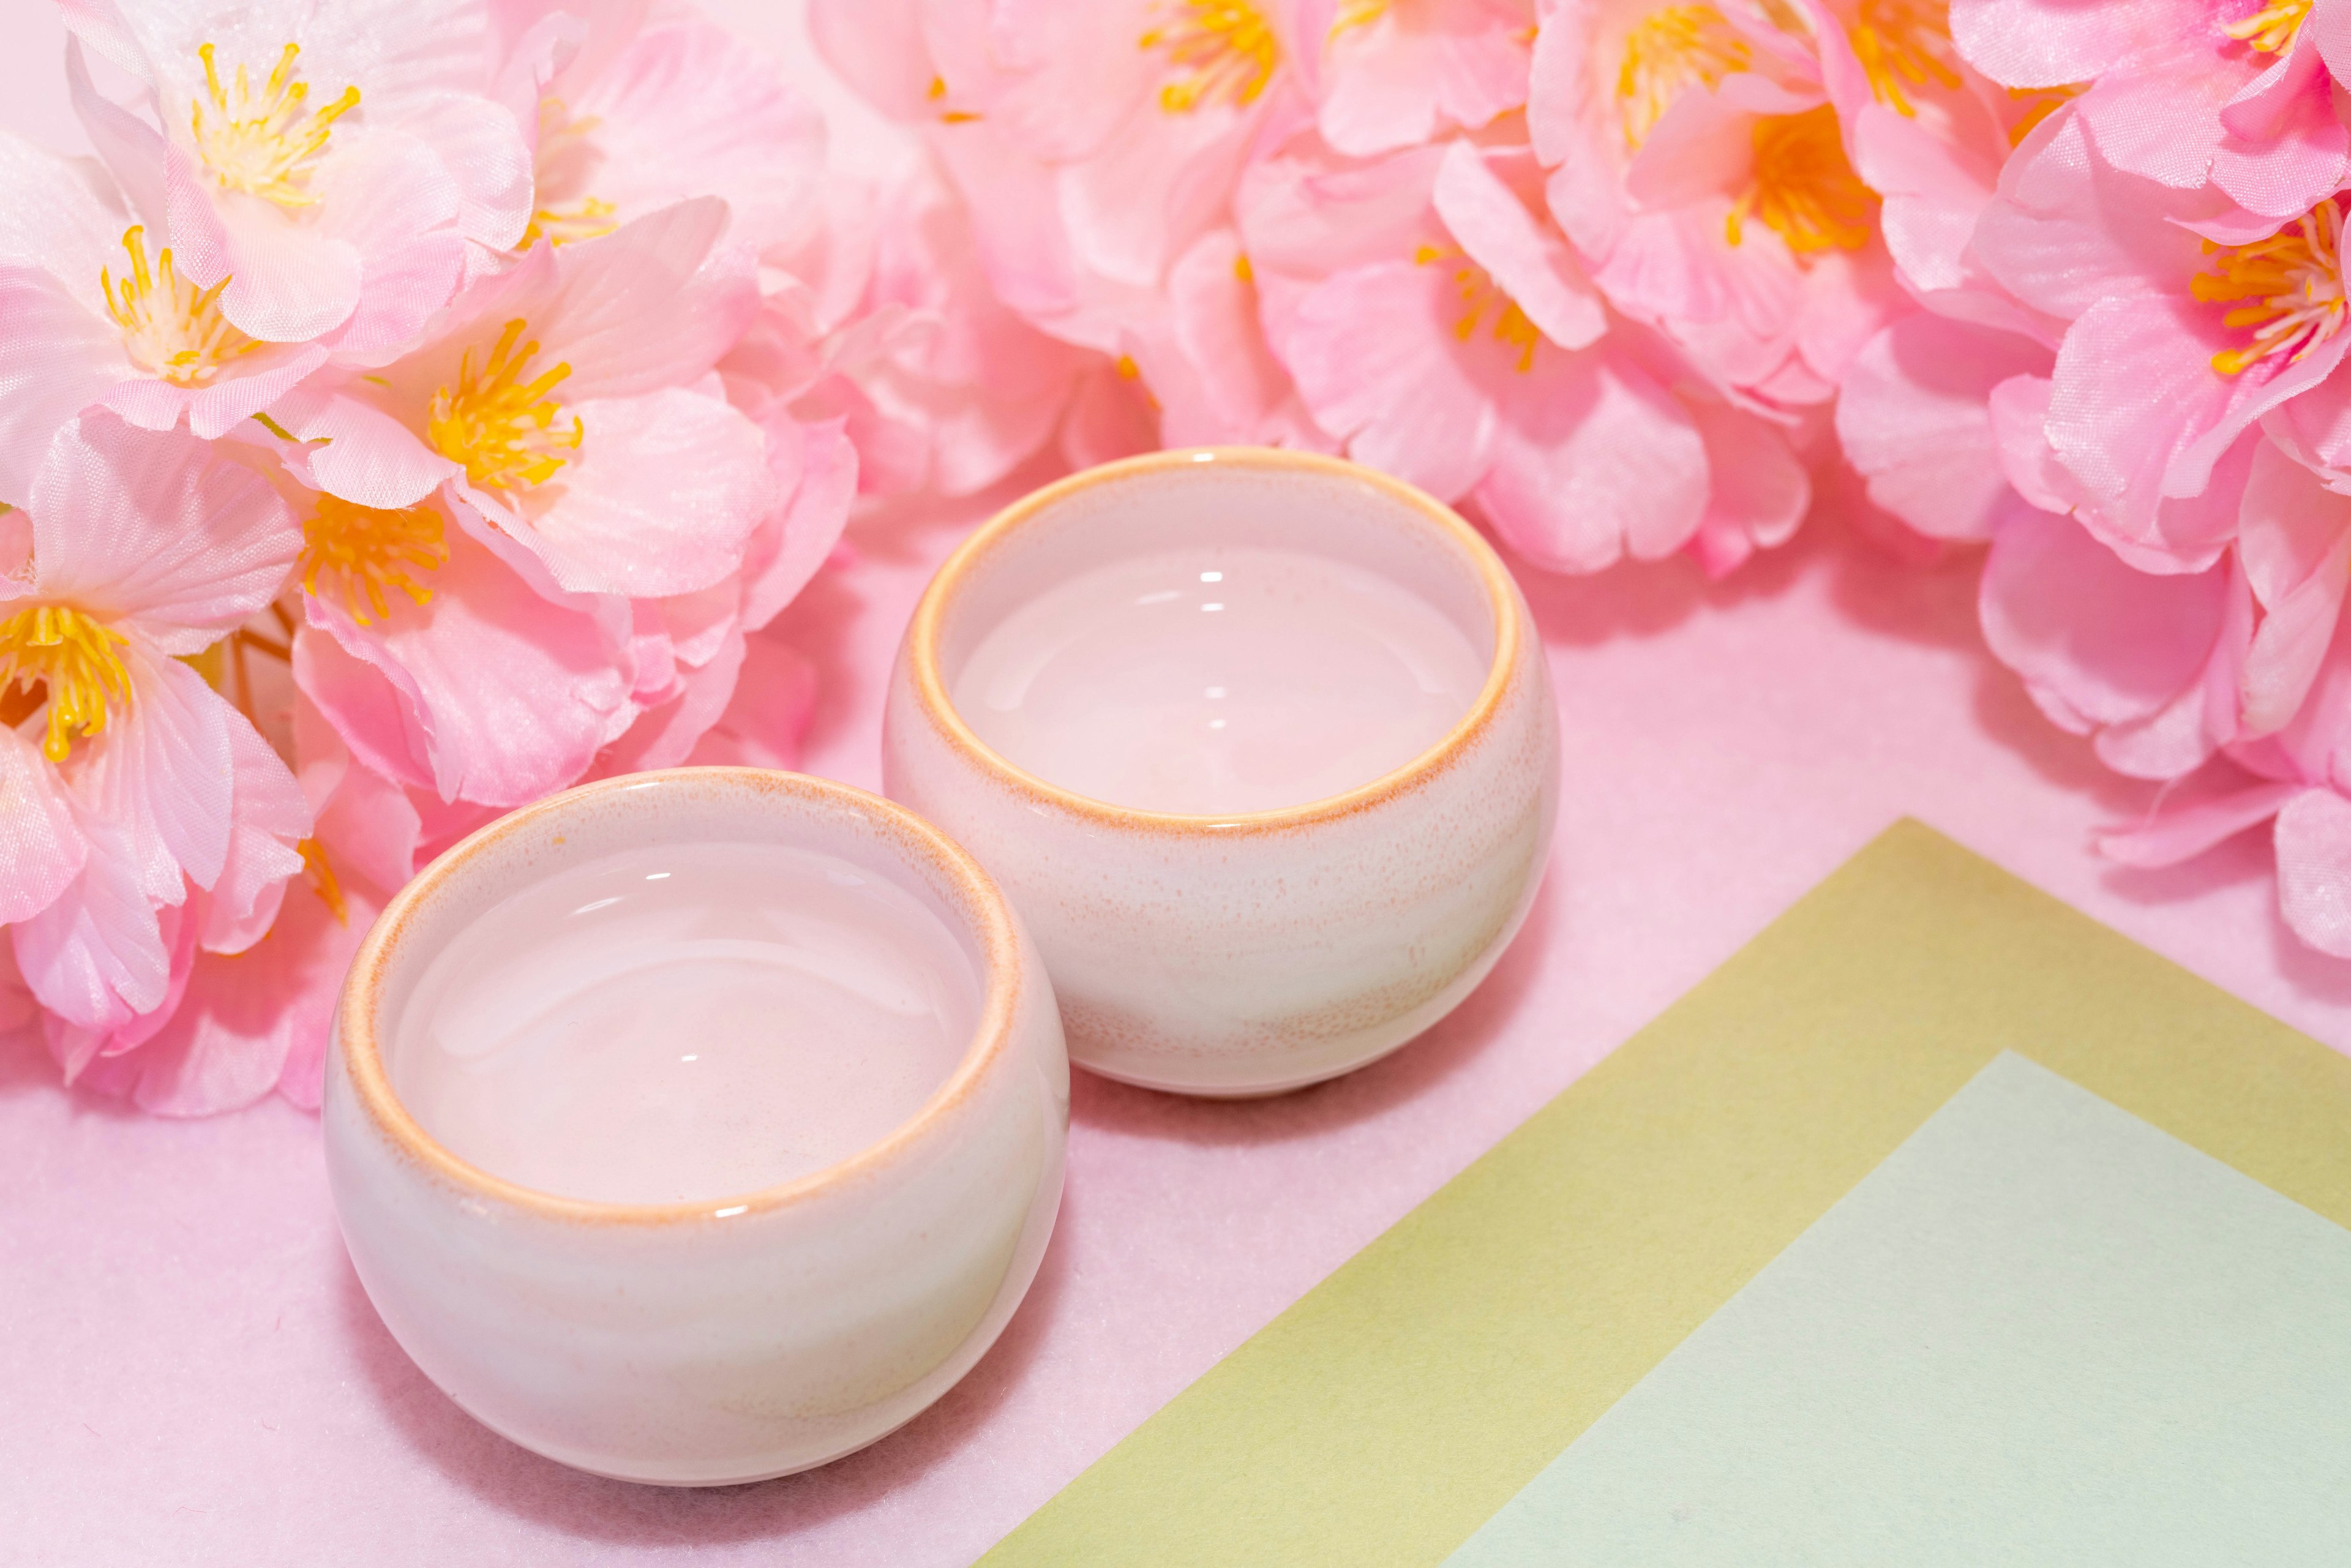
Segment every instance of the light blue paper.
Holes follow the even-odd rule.
[[[1450,1568],[1931,1568],[1935,1565],[2351,1566],[2351,1233],[2032,1062],[2009,1052],[1993,1062],[1580,1437],[1448,1560]]]

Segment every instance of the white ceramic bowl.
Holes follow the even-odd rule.
[[[657,1484],[713,1485],[770,1478],[822,1463],[877,1439],[928,1406],[991,1344],[1035,1276],[1062,1188],[1069,1071],[1050,987],[1026,934],[986,873],[938,831],[883,800],[828,781],[747,768],[691,768],[591,784],[513,813],[445,852],[391,903],[358,952],[339,1006],[323,1113],[329,1174],[344,1238],[364,1288],[393,1335],[428,1376],[477,1419],[526,1448],[586,1471]],[[624,847],[686,841],[775,841],[820,850],[893,880],[936,911],[967,953],[981,985],[981,1019],[958,1067],[913,1118],[852,1158],[787,1185],[709,1202],[632,1205],[576,1200],[520,1187],[466,1165],[428,1136],[395,1095],[384,1055],[413,985],[433,956],[486,906],[554,868]]]
[[[1394,1050],[1443,1018],[1484,977],[1523,921],[1544,870],[1557,806],[1558,727],[1541,644],[1520,593],[1490,547],[1449,508],[1399,481],[1333,458],[1259,448],[1159,453],[1081,472],[1022,499],[978,529],[942,567],[916,607],[886,698],[885,790],[964,844],[1003,884],[1046,956],[1074,1061],[1107,1076],[1160,1089],[1218,1096],[1271,1093],[1339,1075]],[[1276,810],[1205,817],[1128,809],[1081,797],[1015,766],[979,739],[949,698],[964,659],[1013,606],[1076,573],[1122,558],[1206,541],[1290,547],[1379,571],[1436,604],[1491,658],[1485,685],[1448,735],[1401,768],[1337,796]]]

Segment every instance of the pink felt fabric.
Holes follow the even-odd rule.
[[[58,1089],[46,1057],[0,1057],[0,1509],[9,1562],[76,1563],[779,1563],[923,1567],[967,1563],[1159,1406],[1646,1021],[1898,814],[1915,814],[2081,908],[2335,1047],[2351,1047],[2351,965],[2318,957],[2286,936],[2258,834],[2168,871],[2123,868],[2092,854],[2094,831],[2134,821],[2149,790],[2105,770],[1984,653],[1975,622],[1973,560],[1926,570],[1895,564],[1855,539],[1829,506],[1794,542],[1713,587],[1684,559],[1578,580],[1522,576],[1550,644],[1563,719],[1566,795],[1551,881],[1525,933],[1488,985],[1433,1035],[1352,1079],[1268,1103],[1196,1104],[1078,1076],[1068,1198],[1038,1286],[998,1347],[939,1406],[872,1449],[809,1476],[726,1491],[673,1493],[576,1476],[478,1428],[417,1374],[381,1329],[346,1262],[325,1193],[315,1119],[278,1101],[204,1123],[159,1121]],[[1040,472],[976,502],[864,521],[851,531],[858,564],[821,577],[781,622],[816,664],[820,690],[806,761],[812,770],[873,786],[882,684],[903,618],[932,567],[967,525]],[[66,145],[55,22],[42,0],[0,0],[0,120]],[[713,9],[778,47],[793,23],[743,1]]]

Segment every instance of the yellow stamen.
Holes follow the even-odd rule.
[[[1537,345],[1543,340],[1540,329],[1515,301],[1497,287],[1486,269],[1465,260],[1451,273],[1463,310],[1452,326],[1457,341],[1472,342],[1489,305],[1499,305],[1490,334],[1493,340],[1518,350],[1513,368],[1521,374],[1532,371]],[[1415,252],[1415,264],[1425,266],[1461,256],[1459,252],[1422,244]]]
[[[1233,265],[1234,275],[1237,279],[1246,284],[1252,284],[1254,280],[1253,267],[1246,254],[1237,254]]]
[[[2273,0],[2263,9],[2220,28],[2225,36],[2248,44],[2253,50],[2273,54],[2283,54],[2291,47],[2314,5],[2314,0]]]
[[[1861,0],[1857,21],[1848,36],[1876,99],[1907,118],[1917,112],[1908,92],[1933,84],[1947,89],[1959,89],[1962,81],[1956,68],[1956,52],[1949,32],[1948,0]]]
[[[473,484],[505,489],[545,483],[569,460],[564,454],[578,451],[585,434],[580,418],[573,416],[567,430],[557,423],[563,408],[550,394],[570,373],[569,362],[559,362],[527,383],[520,379],[540,345],[521,340],[528,323],[518,318],[507,323],[478,377],[474,369],[474,350],[465,350],[455,390],[445,385],[436,390],[427,419],[427,441],[444,455],[464,465]]]
[[[580,192],[601,161],[589,136],[601,124],[600,116],[572,117],[561,100],[550,97],[540,99],[538,111],[538,134],[535,161],[535,185],[544,204],[537,207],[519,244],[526,250],[542,237],[558,246],[607,235],[618,227],[613,203],[586,193],[546,199],[555,193]]]
[[[110,699],[127,704],[131,695],[129,675],[116,645],[127,643],[127,638],[80,612],[61,606],[44,605],[20,611],[0,622],[0,688],[45,688],[49,706],[43,752],[55,764],[66,761],[74,734],[91,738],[105,731]]]
[[[100,271],[109,316],[121,330],[126,355],[143,370],[175,385],[195,387],[208,384],[226,362],[261,346],[225,319],[217,302],[228,281],[225,277],[209,289],[201,289],[177,276],[170,247],[161,250],[151,271],[141,225],[127,229],[122,241],[131,267],[119,284],[107,267]]]
[[[361,626],[386,620],[391,612],[386,588],[402,592],[419,607],[429,603],[434,594],[422,580],[446,563],[449,554],[440,514],[426,507],[390,510],[361,507],[336,497],[321,495],[315,513],[304,523],[304,548],[298,566],[304,592],[316,596],[338,591],[353,622]]]
[[[308,84],[293,74],[300,46],[288,42],[257,95],[251,88],[245,64],[235,67],[233,92],[223,85],[216,67],[214,45],[208,42],[199,47],[212,114],[202,100],[192,100],[193,135],[202,157],[222,187],[247,192],[288,207],[313,204],[317,199],[307,189],[312,162],[327,145],[334,121],[360,103],[359,89],[348,85],[335,100],[306,114]]]
[[[1164,0],[1174,18],[1144,33],[1138,44],[1144,51],[1165,50],[1171,65],[1182,75],[1162,87],[1159,104],[1168,113],[1188,113],[1207,103],[1222,102],[1244,107],[1257,100],[1279,67],[1279,43],[1271,26],[1251,0]]]
[[[1869,243],[1877,199],[1855,173],[1844,150],[1834,109],[1825,105],[1798,114],[1758,118],[1751,131],[1754,157],[1751,183],[1726,218],[1727,238],[1733,246],[1742,243],[1744,220],[1752,215],[1778,233],[1799,259],[1830,248],[1857,249]]]
[[[1620,120],[1628,150],[1637,150],[1678,95],[1693,82],[1713,87],[1726,76],[1748,68],[1751,57],[1748,44],[1737,35],[1722,14],[1710,5],[1678,5],[1649,13],[1626,34],[1616,88]]]
[[[2207,241],[2205,250],[2217,256],[2211,272],[2194,275],[2189,281],[2190,297],[2203,303],[2247,302],[2223,314],[2222,324],[2231,329],[2253,329],[2244,345],[2213,354],[2210,362],[2219,373],[2234,377],[2262,360],[2283,355],[2292,363],[2331,339],[2344,326],[2346,306],[2341,252],[2344,216],[2335,199],[2326,199],[2288,228],[2247,246],[2224,247]]]
[[[1389,0],[1342,0],[1327,37],[1333,40],[1351,29],[1369,26],[1385,16],[1389,9]]]
[[[2036,127],[2069,101],[2086,90],[2087,82],[2037,89],[2008,89],[2009,98],[2025,102],[2024,111],[2007,131],[2011,147],[2019,146]]]
[[[316,838],[304,838],[296,846],[313,890],[325,904],[339,925],[349,925],[347,901],[323,847]]]

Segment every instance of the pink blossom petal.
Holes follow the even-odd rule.
[[[1988,393],[1987,411],[1993,445],[2007,480],[2027,502],[2039,509],[2064,514],[2071,511],[2079,486],[2058,462],[2045,434],[2052,383],[2045,375],[2019,374],[1999,382]]]
[[[0,262],[0,337],[10,348],[0,366],[0,498],[20,507],[28,502],[36,473],[57,431],[131,373],[123,357],[119,335],[44,270],[27,264]]]
[[[234,772],[231,828],[222,872],[204,900],[198,944],[208,953],[231,954],[245,951],[268,929],[276,915],[286,879],[300,873],[303,863],[294,846],[312,831],[311,813],[297,781],[280,758],[243,714],[231,710],[225,717]]]
[[[2289,800],[2278,811],[2275,831],[2280,903],[2287,924],[2300,939],[2317,950],[2339,957],[2351,957],[2351,803],[2331,789],[2307,789]]]
[[[287,507],[266,482],[246,468],[215,457],[204,444],[185,434],[139,431],[110,413],[92,412],[58,434],[34,484],[32,499],[37,591],[110,621],[136,627],[165,653],[193,653],[266,606],[274,598],[300,548],[300,534]]]
[[[758,309],[749,253],[716,246],[728,218],[724,202],[705,196],[682,201],[630,223],[608,235],[564,246],[557,255],[551,298],[542,314],[518,300],[511,313],[525,314],[549,360],[560,359],[574,367],[563,391],[567,401],[631,396],[690,382],[706,373],[739,338]]]
[[[150,897],[159,903],[177,904],[183,894],[183,877],[205,889],[216,883],[226,859],[233,801],[234,759],[227,724],[235,712],[190,666],[175,659],[159,658],[136,643],[121,652],[131,685],[131,700],[119,711],[110,711],[104,732],[81,745],[74,764],[76,794],[121,833]]]
[[[309,624],[328,632],[348,653],[376,669],[398,695],[405,719],[388,727],[381,712],[362,707],[360,725],[345,727],[352,704],[335,682],[303,687],[343,733],[360,760],[399,778],[379,759],[395,742],[413,748],[444,799],[462,798],[499,806],[517,806],[569,785],[586,768],[627,699],[630,682],[608,632],[595,615],[557,605],[536,594],[470,537],[449,529],[450,559],[431,578],[432,603],[420,607],[397,595],[387,620],[362,629],[338,600],[306,600]]]
[[[681,18],[649,26],[633,37],[589,80],[574,88],[568,76],[554,86],[571,115],[593,121],[592,143],[600,161],[590,182],[592,194],[614,204],[624,220],[687,196],[709,193],[725,198],[732,214],[728,239],[759,252],[801,243],[822,213],[818,192],[824,159],[824,122],[813,107],[787,87],[775,63],[734,33],[699,19]]]
[[[1791,538],[1812,506],[1813,487],[1808,473],[1789,444],[1788,434],[1775,423],[1726,403],[1693,399],[1684,403],[1705,444],[1708,491],[1706,511],[1693,541],[1704,560],[1736,564],[1758,549],[1774,549]]]
[[[275,415],[306,447],[302,460],[311,481],[329,493],[363,506],[390,510],[413,507],[462,471],[461,466],[428,446],[414,432],[350,386],[325,386],[314,382],[298,389],[276,409]]]
[[[295,637],[292,662],[294,677],[301,695],[324,716],[360,765],[400,784],[430,790],[434,776],[423,759],[427,750],[423,733],[401,693],[377,667],[349,653],[329,633],[305,626]]]
[[[740,619],[747,631],[763,627],[813,578],[838,544],[857,489],[858,454],[837,422],[803,425],[778,415],[765,425],[770,469],[786,501],[759,524],[747,549],[742,568]]]
[[[164,141],[156,130],[131,111],[103,98],[91,83],[78,36],[68,37],[66,65],[69,98],[86,135],[141,223],[162,225],[167,224]]]
[[[1520,8],[1491,0],[1447,0],[1440,5],[1387,6],[1367,21],[1336,31],[1330,42],[1318,124],[1332,147],[1349,155],[1366,156],[1426,141],[1441,123],[1474,131],[1528,100],[1531,20]]]
[[[1598,297],[1562,238],[1541,224],[1489,166],[1489,158],[1465,141],[1448,148],[1432,194],[1437,214],[1471,260],[1481,266],[1551,341],[1564,349],[1580,349],[1598,340],[1607,327]]]
[[[2223,623],[2230,580],[2225,570],[2157,577],[2128,568],[2072,519],[2021,509],[1999,529],[1986,564],[1979,596],[1983,633],[1992,652],[2037,692],[2047,691],[2093,726],[2126,723],[2154,714],[2200,676]]]
[[[585,430],[578,456],[553,480],[524,497],[526,524],[507,530],[543,561],[556,582],[568,591],[658,597],[703,589],[737,569],[746,539],[776,499],[759,430],[740,413],[718,400],[674,387],[640,396],[588,400],[571,406]]]
[[[799,766],[799,739],[814,709],[816,686],[815,667],[802,655],[773,635],[754,635],[747,640],[743,660],[728,706],[716,725],[705,735],[689,759],[696,765],[735,765],[791,769]]]
[[[2158,809],[2147,822],[2135,829],[2109,831],[2097,835],[2099,852],[2124,864],[2145,867],[2161,867],[2180,863],[2276,815],[2283,807],[2307,790],[2305,786],[2292,783],[2256,785],[2185,808]]]
[[[2247,653],[2241,674],[2241,734],[2250,738],[2281,730],[2301,708],[2335,633],[2347,585],[2351,585],[2351,498],[2330,492],[2311,474],[2267,443],[2262,443],[2243,493],[2238,549],[2253,593],[2265,611]]]
[[[13,925],[30,918],[57,897],[82,870],[89,851],[59,779],[36,746],[14,731],[0,729],[0,925]]]
[[[1477,501],[1503,538],[1532,563],[1548,570],[1595,571],[1628,554],[1638,559],[1657,559],[1681,548],[1698,528],[1708,501],[1705,444],[1683,407],[1627,358],[1598,350],[1577,354],[1548,350],[1538,354],[1531,372],[1505,393],[1489,470],[1475,489]]]
[[[171,962],[155,910],[142,887],[133,852],[105,821],[77,812],[89,851],[77,877],[40,912],[9,925],[18,970],[43,1006],[63,1022],[98,1032],[110,1030],[163,1004],[171,980]]]
[[[315,339],[341,324],[359,305],[364,259],[351,244],[304,225],[271,202],[243,192],[219,192],[184,150],[173,145],[166,152],[164,189],[176,260],[183,275],[206,288],[228,278],[218,302],[223,316],[251,337],[267,341],[301,342]]]
[[[1997,82],[2011,88],[2051,88],[2076,83],[2102,75],[2147,39],[2176,36],[2202,16],[2172,0],[2123,0],[2119,4],[2073,5],[2058,0],[1956,0],[1949,12],[1950,33],[1967,60]]]
[[[2051,357],[2038,344],[1915,311],[1879,333],[1855,359],[1836,407],[1836,429],[1848,458],[1866,479],[1871,500],[1924,534],[1941,538],[1986,538],[2008,486],[1996,457],[1989,399],[1991,389],[2012,376],[2046,371]]]
[[[1456,354],[1452,323],[1458,308],[1444,269],[1398,260],[1341,272],[1318,285],[1302,298],[1276,345],[1318,423],[1348,441],[1354,459],[1399,476],[1447,501],[1467,493],[1489,465],[1498,424],[1493,404]]]

